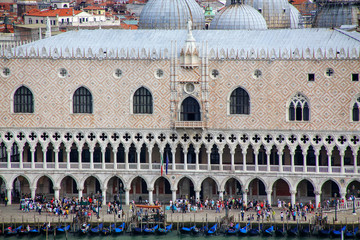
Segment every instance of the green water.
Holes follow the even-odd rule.
[[[282,238],[276,237],[252,237],[230,236],[226,236],[222,234],[215,236],[205,236],[201,235],[197,236],[185,235],[177,234],[177,232],[173,232],[166,235],[136,235],[136,236],[128,234],[123,234],[116,236],[93,236],[89,235],[85,236],[80,236],[77,234],[69,233],[66,239],[97,240],[103,240],[107,239],[112,240],[118,239],[125,240],[164,240],[175,239],[182,240],[186,239],[203,240],[233,240],[237,239],[248,240],[289,240],[295,238],[287,237]],[[13,237],[8,237],[0,236],[0,239],[14,240],[29,239],[37,239],[46,240],[46,236],[40,235],[39,236],[33,237],[25,236],[21,237],[17,236]],[[54,236],[49,236],[48,240],[65,240],[67,236],[63,235],[59,235],[54,238]],[[302,238],[298,237],[297,240],[314,240],[319,238],[313,236],[311,237]]]

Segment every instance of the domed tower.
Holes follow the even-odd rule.
[[[245,3],[253,7],[262,14],[266,21],[268,29],[286,28],[290,28],[291,27],[290,16],[290,5],[287,0],[245,0]]]
[[[358,14],[360,14],[359,7],[359,3],[354,3],[350,1],[333,1],[316,1],[318,10],[314,20],[313,27],[320,28],[340,27],[342,25],[355,25],[359,26]]]
[[[245,29],[248,30],[258,30],[267,29],[267,25],[265,20],[263,16],[256,10],[252,7],[248,5],[243,4],[240,0],[231,0],[230,4],[226,7],[220,12],[216,14],[214,19],[210,22],[210,29],[233,30]]]
[[[193,0],[149,0],[143,9],[140,15],[139,24],[139,29],[187,29],[187,24],[188,20],[191,20],[193,29],[204,29],[205,25],[205,19],[203,11],[201,7]]]

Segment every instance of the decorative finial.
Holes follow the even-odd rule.
[[[192,22],[190,18],[189,18],[187,24],[188,32],[189,34],[192,29]]]
[[[51,24],[50,19],[51,18],[47,17],[46,22],[46,31],[45,38],[51,37]]]

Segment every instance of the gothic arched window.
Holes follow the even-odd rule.
[[[249,95],[243,88],[239,87],[232,92],[230,98],[230,114],[250,114],[250,99]]]
[[[352,110],[352,121],[359,121],[360,119],[360,115],[359,117],[360,111],[359,112],[360,102],[360,97],[358,97],[353,105]]]
[[[302,94],[298,93],[292,98],[289,107],[289,120],[292,121],[309,121],[309,106],[308,101]]]
[[[89,90],[84,87],[79,87],[75,92],[73,96],[73,113],[92,113],[93,111],[93,103],[92,96]]]
[[[150,91],[143,87],[141,87],[134,93],[133,102],[133,113],[136,114],[152,114],[153,112],[153,100]]]
[[[15,91],[14,98],[14,112],[17,113],[32,113],[34,112],[33,95],[31,91],[26,87],[22,86]]]
[[[181,109],[181,121],[199,121],[201,120],[200,107],[198,102],[192,97],[188,97],[182,102]]]

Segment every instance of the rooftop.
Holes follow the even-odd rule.
[[[64,9],[59,9],[51,10],[47,9],[45,10],[33,9],[26,13],[28,14],[25,15],[30,16],[49,17],[63,16],[71,16],[74,14],[76,15],[82,12],[82,11],[73,10],[72,8],[62,8]]]

